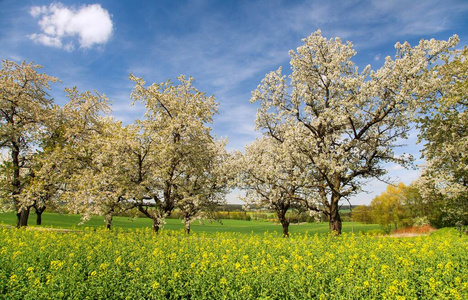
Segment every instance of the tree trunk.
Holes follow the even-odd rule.
[[[188,217],[183,218],[185,219],[185,232],[188,236],[190,233],[190,217],[186,216]]]
[[[36,225],[42,225],[42,210],[41,212],[37,211],[36,212]]]
[[[289,232],[288,230],[289,226],[289,222],[286,220],[283,224],[282,222],[283,233],[283,237],[289,237]]]
[[[162,227],[162,218],[160,215],[153,212],[147,211],[149,210],[142,205],[141,203],[137,205],[139,211],[149,218],[152,219],[153,222],[152,227],[152,231],[156,233],[160,232],[159,231]]]
[[[22,208],[17,214],[17,228],[24,227],[28,226],[28,219],[30,211],[30,207],[24,207],[26,208]]]
[[[280,222],[282,226],[283,232],[283,237],[289,237],[289,233],[288,228],[289,230],[289,224],[290,224],[286,217],[286,211],[281,209],[277,209],[277,215]]]
[[[113,220],[113,216],[112,213],[109,213],[105,215],[105,217],[106,229],[111,230]]]
[[[36,215],[36,225],[42,225],[42,213],[46,210],[46,206],[40,207],[42,208],[36,208],[38,207],[34,206]]]
[[[153,222],[152,228],[153,232],[158,233],[159,233],[160,228],[162,227],[161,220],[158,218],[152,218]]]
[[[18,198],[21,192],[20,171],[20,163],[19,159],[20,153],[19,143],[13,141],[12,144],[11,154],[12,162],[13,174],[12,183],[12,189],[11,193],[13,202],[15,206],[17,213],[17,229],[23,226],[27,226],[28,219],[29,215],[29,208],[22,208]]]
[[[342,230],[342,223],[341,218],[339,212],[338,201],[334,202],[332,198],[331,206],[330,207],[329,224],[330,232],[333,233],[337,234],[341,234]]]
[[[332,233],[341,234],[342,230],[342,222],[339,214],[338,213],[334,219],[330,218],[329,224],[330,232]]]

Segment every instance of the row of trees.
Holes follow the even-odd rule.
[[[143,103],[146,108],[144,118],[126,126],[105,114],[109,111],[108,100],[104,95],[89,92],[81,93],[75,88],[66,90],[70,102],[61,107],[53,104],[46,92],[50,84],[58,79],[37,72],[37,65],[4,61],[1,76],[2,88],[1,117],[1,146],[10,157],[2,161],[2,199],[17,212],[17,227],[26,226],[30,210],[34,208],[39,217],[47,206],[61,206],[74,213],[80,213],[86,221],[91,215],[106,215],[107,227],[111,226],[112,216],[125,210],[136,209],[153,220],[153,231],[159,231],[165,218],[177,207],[182,212],[189,232],[190,221],[204,211],[223,201],[228,188],[229,173],[225,169],[229,163],[225,147],[226,141],[214,138],[211,134],[209,124],[217,110],[215,99],[207,96],[193,87],[193,79],[180,76],[178,86],[169,81],[147,87],[142,79],[130,76],[135,85],[131,96],[133,100]]]
[[[429,163],[422,176],[430,183],[422,193],[427,199],[436,195],[435,190],[457,210],[457,200],[465,204],[465,217],[466,222],[467,164],[466,96],[467,86],[467,51],[450,50],[459,41],[455,35],[447,41],[423,40],[413,48],[407,43],[395,44],[396,52],[395,58],[387,57],[382,67],[374,72],[369,65],[360,72],[351,59],[356,53],[350,42],[343,43],[339,38],[327,40],[319,31],[304,39],[304,45],[290,52],[292,73],[288,76],[283,75],[281,68],[268,74],[252,95],[251,102],[260,103],[256,121],[257,129],[263,131],[263,137],[247,147],[243,158],[242,187],[247,190],[246,202],[268,205],[276,210],[286,236],[288,231],[288,223],[283,216],[290,207],[298,206],[313,212],[323,212],[329,220],[330,230],[340,233],[342,226],[339,210],[341,202],[360,192],[363,185],[372,178],[387,180],[385,164],[394,163],[407,167],[413,165],[413,156],[396,154],[395,150],[408,135],[415,122],[422,124],[421,140],[427,141],[424,154]],[[447,147],[445,136],[449,131],[452,136],[449,140],[458,142]],[[440,131],[440,123],[445,124],[446,131]],[[437,131],[439,135],[433,135],[432,131]]]
[[[423,40],[412,48],[408,43],[396,44],[395,59],[387,57],[383,66],[374,72],[369,65],[360,72],[352,61],[355,51],[350,42],[343,43],[339,38],[327,40],[317,31],[304,40],[304,45],[290,52],[292,72],[289,76],[283,75],[281,68],[268,74],[252,94],[251,102],[259,103],[256,126],[264,135],[246,147],[244,152],[226,153],[224,140],[213,137],[209,126],[218,107],[214,97],[208,97],[193,86],[193,79],[180,76],[176,85],[170,81],[148,86],[141,77],[129,76],[135,85],[131,95],[132,101],[143,103],[146,109],[144,117],[127,126],[104,114],[109,110],[107,98],[95,92],[79,93],[76,88],[66,90],[70,101],[62,107],[53,104],[46,91],[56,78],[37,73],[37,65],[4,61],[1,76],[1,145],[6,156],[2,164],[2,200],[13,205],[18,217],[18,226],[26,225],[29,212],[34,207],[39,213],[45,206],[65,204],[69,211],[81,213],[85,219],[94,214],[105,215],[109,226],[114,214],[134,208],[153,220],[153,229],[158,232],[165,218],[176,208],[181,210],[189,232],[190,220],[207,212],[224,200],[224,196],[234,185],[246,191],[245,202],[275,209],[287,237],[289,223],[285,215],[292,208],[325,214],[329,220],[331,231],[341,233],[340,202],[360,192],[363,185],[372,178],[383,179],[386,173],[385,163],[394,163],[409,167],[412,162],[412,156],[395,154],[394,150],[407,135],[417,117],[422,125],[422,138],[429,141],[435,136],[432,132],[449,117],[460,126],[452,132],[453,141],[466,143],[466,124],[466,54],[451,50],[458,42],[456,35],[447,41]],[[423,175],[429,186],[455,202],[466,192],[466,156],[460,146],[456,173],[446,164],[453,161],[453,152],[444,147],[444,134],[437,139],[426,145],[424,156],[430,163]],[[441,168],[447,169],[443,179],[432,176]],[[439,146],[445,150],[443,158]],[[428,189],[428,197],[435,195]]]

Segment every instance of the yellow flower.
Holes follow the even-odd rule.
[[[15,251],[12,256],[12,259],[14,259],[18,256],[21,255],[21,251]]]
[[[153,281],[152,288],[153,289],[158,289],[160,285],[159,283],[155,281],[154,283]]]
[[[34,286],[39,286],[40,284],[40,279],[39,278],[35,278],[34,282]]]
[[[381,266],[381,271],[379,272],[383,275],[387,274],[387,269],[389,269],[389,266],[384,264],[384,265]]]
[[[390,287],[389,285],[388,292],[390,296],[394,296],[398,291],[398,288],[395,286],[391,285]]]

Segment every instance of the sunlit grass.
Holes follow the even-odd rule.
[[[224,220],[216,221],[204,220],[200,221],[196,220],[191,224],[192,232],[203,232],[207,233],[226,232],[232,232],[262,234],[266,232],[275,232],[279,235],[282,231],[282,227],[278,223],[268,222],[261,220],[253,220],[249,221],[237,220]],[[41,227],[54,228],[81,229],[86,227],[95,228],[105,228],[104,219],[101,217],[94,217],[89,221],[79,226],[81,220],[79,215],[71,215],[45,212],[43,215],[43,221]],[[126,229],[151,228],[152,221],[147,218],[114,217],[113,227]],[[329,233],[328,223],[303,223],[290,225],[290,234],[302,234],[308,232],[309,234],[320,233]],[[365,232],[382,228],[379,224],[365,224],[349,222],[343,223],[343,232]],[[185,227],[179,219],[167,219],[163,230],[171,230],[180,231]],[[16,217],[14,213],[0,213],[0,224],[14,226],[16,221]],[[30,214],[29,227],[36,227],[35,222],[35,214]]]

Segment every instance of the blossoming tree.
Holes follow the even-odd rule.
[[[461,225],[468,225],[468,110],[468,48],[455,52],[455,55],[445,57],[446,63],[436,68],[441,79],[438,89],[438,97],[434,97],[425,107],[427,112],[419,119],[421,127],[420,137],[424,143],[423,155],[427,162],[420,179],[418,185],[425,200],[433,205],[438,206],[442,212],[440,225],[453,225],[457,223]]]
[[[131,96],[133,100],[142,102],[146,108],[145,118],[140,121],[141,130],[151,141],[150,158],[154,167],[148,175],[151,181],[146,196],[134,199],[140,212],[153,220],[153,230],[157,232],[161,228],[163,220],[178,206],[186,213],[186,221],[191,222],[189,217],[193,213],[188,213],[188,202],[196,206],[199,201],[214,199],[210,187],[217,184],[215,178],[216,168],[213,164],[217,156],[223,155],[211,134],[211,129],[208,125],[217,111],[217,105],[215,98],[197,90],[193,85],[193,78],[177,77],[180,84],[176,85],[170,81],[145,87],[143,79],[131,75],[130,79],[136,84]]]
[[[28,219],[30,210],[34,202],[21,196],[31,165],[31,157],[36,153],[35,149],[44,135],[46,125],[52,110],[52,101],[47,93],[51,83],[56,82],[57,78],[36,72],[41,66],[23,62],[19,64],[4,59],[0,73],[0,148],[7,150],[9,158],[3,161],[1,166],[2,174],[2,187],[3,201],[12,203],[17,214],[17,227],[27,226]]]
[[[282,74],[282,69],[267,74],[253,94],[251,101],[260,103],[256,121],[257,128],[263,131],[264,135],[274,138],[287,127],[284,142],[286,146],[280,148],[304,157],[301,175],[313,189],[317,205],[329,219],[330,230],[341,234],[342,225],[339,210],[339,202],[360,191],[363,184],[371,178],[381,178],[386,174],[385,163],[396,163],[405,166],[411,163],[411,157],[407,155],[397,155],[394,151],[398,141],[405,138],[411,127],[410,120],[422,100],[431,95],[437,76],[430,66],[444,53],[458,42],[456,35],[447,41],[421,40],[419,44],[412,47],[408,42],[395,44],[396,52],[394,59],[386,57],[384,65],[376,71],[372,71],[370,65],[360,72],[351,59],[356,53],[351,42],[344,43],[338,38],[328,40],[318,31],[303,40],[304,44],[295,51],[290,51],[292,74],[288,77]]]
[[[284,148],[283,137],[277,132],[278,140],[267,136],[258,139],[246,147],[245,154],[238,154],[238,186],[247,192],[243,200],[249,205],[254,205],[275,210],[278,219],[282,226],[283,232],[283,236],[289,236],[289,221],[286,216],[287,211],[295,206],[303,206],[308,207],[307,199],[309,198],[307,194],[308,188],[301,175],[302,170],[298,167],[303,164],[298,164],[294,157]]]
[[[106,118],[101,115],[109,112],[108,100],[104,95],[87,91],[81,93],[75,88],[65,89],[69,101],[62,107],[55,105],[50,113],[47,131],[37,148],[28,177],[28,183],[23,190],[23,197],[34,202],[38,220],[46,207],[51,206],[59,210],[65,208],[65,203],[68,211],[82,213],[87,206],[83,194],[86,190],[84,185],[91,177],[82,174],[96,169],[95,162],[100,152],[97,141],[103,140]]]

